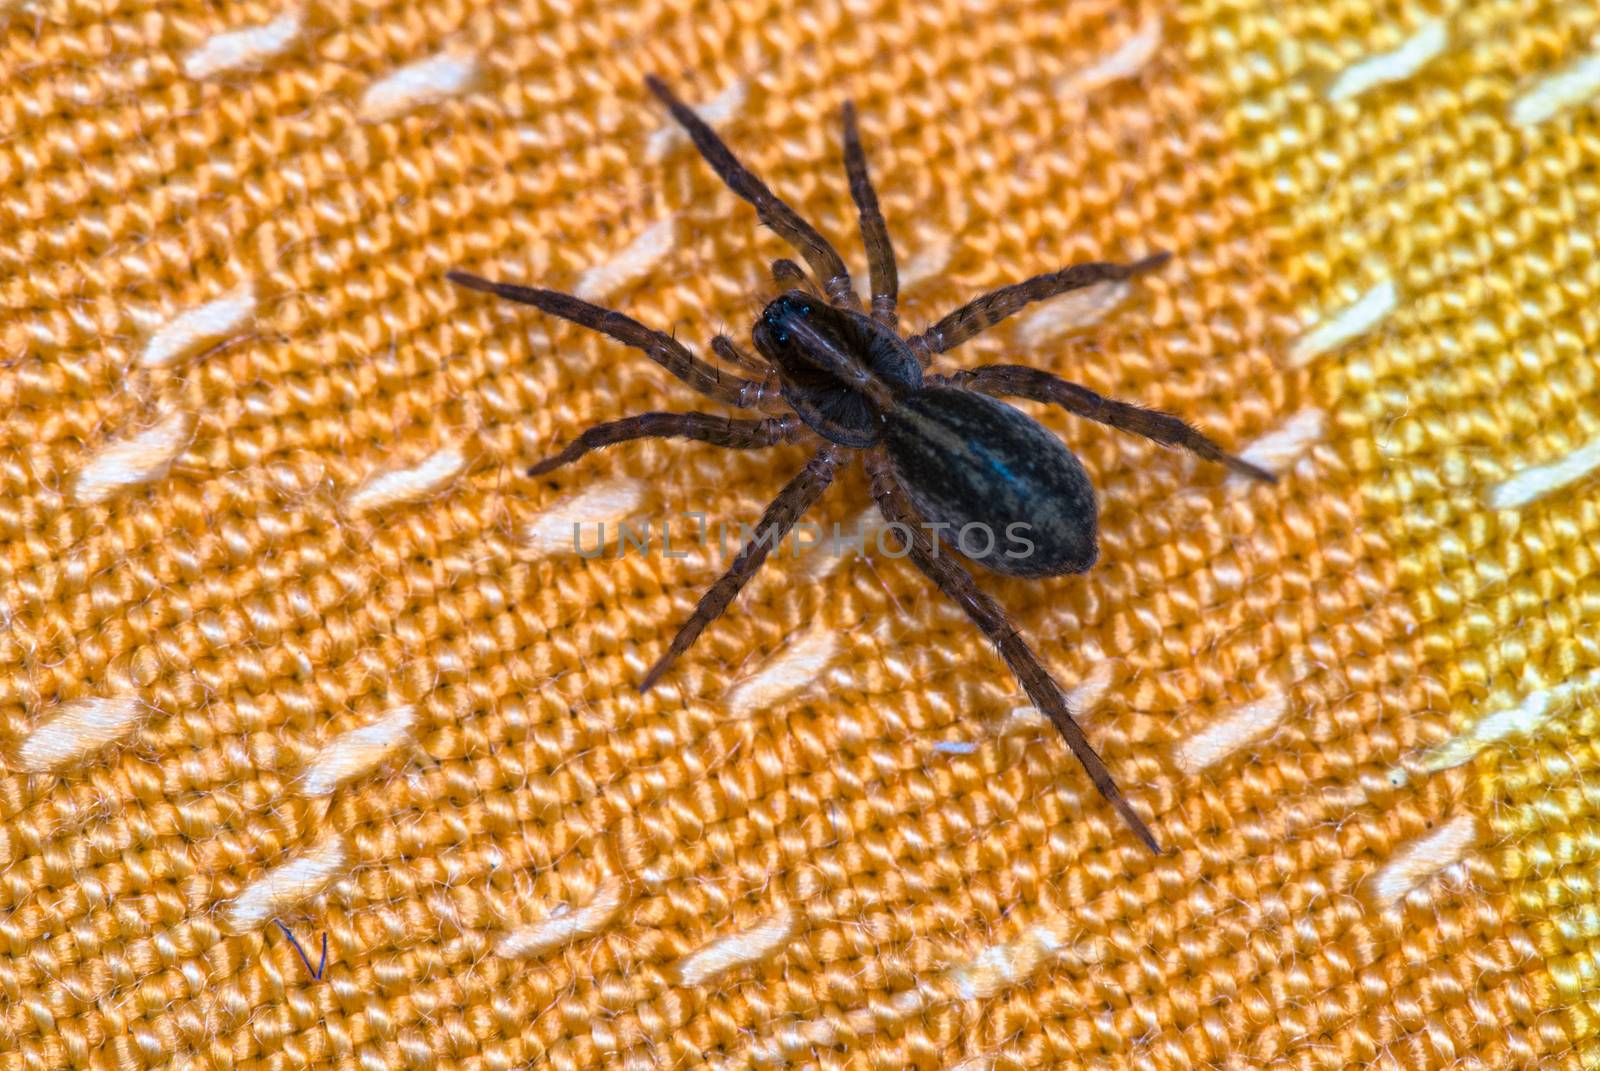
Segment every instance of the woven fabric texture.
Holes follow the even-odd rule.
[[[1600,1066],[1600,796],[1600,370],[1600,9],[1590,0],[1076,0],[1072,3],[440,0],[0,0],[0,1069],[611,1068],[1507,1069]],[[717,526],[752,522],[807,455],[658,442],[618,446],[537,480],[522,470],[595,422],[649,410],[712,408],[636,352],[557,320],[450,286],[449,268],[576,291],[705,350],[719,330],[741,338],[775,289],[765,265],[791,251],[713,176],[642,84],[658,72],[867,275],[839,151],[839,105],[853,98],[903,272],[903,322],[914,330],[983,290],[1073,262],[1174,253],[1162,272],[1035,307],[942,359],[951,368],[1014,360],[1183,417],[1282,478],[1268,487],[1125,434],[1025,405],[1081,455],[1102,496],[1101,562],[1085,576],[1035,582],[981,576],[1071,693],[1090,736],[1171,853],[1144,852],[979,634],[907,561],[787,547],[652,693],[636,684],[725,561]],[[572,527],[678,518],[703,513],[714,538],[663,552],[576,553]],[[827,490],[812,519],[851,530],[871,511],[859,470]]]

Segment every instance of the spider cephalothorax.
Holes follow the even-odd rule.
[[[711,348],[725,362],[761,378],[745,378],[699,359],[673,337],[562,292],[493,282],[458,271],[448,276],[459,284],[540,308],[638,348],[697,391],[728,406],[777,414],[744,420],[705,413],[649,413],[595,426],[529,472],[546,473],[598,447],[640,438],[683,437],[737,449],[808,440],[817,445],[811,459],[768,507],[751,540],[705,596],[639,686],[647,691],[723,610],[847,462],[862,457],[879,508],[915,564],[960,605],[994,643],[1034,704],[1052,720],[1102,794],[1151,850],[1161,850],[1073,719],[1063,692],[991,597],[981,592],[952,549],[1000,574],[1045,577],[1085,571],[1097,560],[1097,506],[1088,474],[1069,449],[1038,422],[994,396],[1014,396],[1058,405],[1075,414],[1188,450],[1254,478],[1272,481],[1270,473],[1231,455],[1177,417],[1106,398],[1043,371],[1017,365],[991,365],[942,375],[927,371],[931,360],[1033,302],[1102,281],[1128,279],[1158,267],[1169,258],[1160,253],[1129,264],[1092,263],[1073,266],[981,295],[919,334],[903,337],[897,332],[897,270],[886,227],[869,178],[852,106],[843,107],[845,164],[869,260],[872,290],[871,314],[861,311],[843,260],[826,240],[737,160],[713,130],[656,78],[646,80],[718,175],[807,260],[819,289],[793,261],[777,261],[772,274],[784,291],[767,305],[750,333],[760,359],[719,335]],[[983,539],[954,538],[976,530]]]

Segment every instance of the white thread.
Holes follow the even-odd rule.
[[[1111,684],[1112,672],[1110,661],[1103,660],[1095,663],[1088,675],[1067,693],[1068,709],[1081,725],[1098,704]],[[1032,705],[1018,705],[993,727],[992,736],[1002,738],[1017,734],[1052,729],[1054,725],[1045,714]]]
[[[902,290],[914,286],[927,279],[936,277],[943,272],[953,258],[954,246],[952,240],[944,239],[921,247],[909,257],[899,273],[899,284]]]
[[[448,52],[443,52],[401,68],[369,86],[363,95],[358,110],[360,118],[368,122],[379,122],[396,118],[420,107],[440,102],[468,91],[478,79],[478,65],[474,57]]]
[[[946,975],[957,996],[965,1000],[986,999],[1009,987],[1026,981],[1048,962],[1060,955],[1067,945],[1067,929],[1064,921],[1053,921],[1028,927],[1013,940],[985,948],[967,962],[949,970]]]
[[[839,645],[833,630],[815,626],[791,640],[752,675],[734,685],[729,691],[727,705],[730,712],[745,716],[770,706],[816,680],[835,657]]]
[[[1137,75],[1151,60],[1161,45],[1163,33],[1162,21],[1158,17],[1152,16],[1143,21],[1138,30],[1127,38],[1112,52],[1090,66],[1065,78],[1061,89],[1062,93],[1082,93]]]
[[[194,420],[189,413],[174,412],[151,427],[129,438],[103,447],[80,472],[73,492],[79,501],[87,504],[105,500],[120,490],[158,480],[166,474],[192,435]]]
[[[645,486],[642,481],[631,478],[615,478],[592,485],[578,494],[555,504],[529,523],[524,531],[524,544],[535,554],[575,554],[579,546],[591,557],[601,538],[600,525],[612,530],[606,537],[604,554],[613,553],[617,542],[614,526],[634,516],[645,501]]]
[[[318,894],[346,867],[346,850],[341,838],[331,837],[266,873],[250,885],[226,907],[226,914],[235,932],[244,933],[255,929],[271,918]]]
[[[714,939],[679,962],[677,970],[681,982],[688,986],[700,986],[719,978],[736,968],[763,960],[778,951],[788,942],[794,931],[795,915],[791,910],[785,910],[739,932]]]
[[[1544,122],[1567,109],[1587,101],[1600,92],[1600,52],[1584,57],[1566,69],[1542,79],[1512,103],[1511,121],[1518,126],[1529,126]]]
[[[1132,285],[1127,280],[1106,280],[1087,287],[1071,291],[1046,301],[1021,319],[1017,331],[1018,342],[1030,347],[1057,340],[1097,323],[1124,301],[1132,291]]]
[[[925,246],[901,263],[897,272],[898,291],[903,294],[907,289],[928,278],[938,275],[948,264],[953,252],[951,243],[947,240]],[[871,293],[871,281],[869,273],[853,277],[853,288],[864,305],[870,303]]]
[[[1489,504],[1496,509],[1514,509],[1528,504],[1552,492],[1586,477],[1600,468],[1600,438],[1581,446],[1555,461],[1523,469],[1492,488],[1489,494]]]
[[[838,1042],[839,1028],[828,1019],[784,1023],[777,1039],[753,1048],[750,1054],[751,1062],[758,1064],[781,1065],[789,1063],[793,1054],[804,1054],[810,1049],[831,1047]],[[863,1037],[873,1034],[885,1027],[919,1014],[938,996],[926,986],[921,985],[896,993],[885,1002],[875,1003],[872,1007],[853,1009],[845,1015],[846,1026],[854,1036]]]
[[[716,96],[695,107],[694,111],[710,126],[716,127],[730,120],[745,104],[748,91],[747,83],[737,79]],[[647,142],[646,159],[652,162],[660,160],[677,145],[688,141],[687,136],[675,121],[669,119],[667,124],[653,133]]]
[[[139,357],[139,364],[152,368],[164,368],[234,333],[253,316],[256,309],[256,300],[252,286],[244,284],[214,300],[179,314],[154,332]]]
[[[591,267],[581,275],[575,287],[575,295],[587,301],[599,301],[646,277],[672,249],[678,240],[676,216],[670,216],[646,228],[620,253],[607,263]]]
[[[1191,735],[1176,746],[1174,752],[1177,765],[1192,776],[1222,760],[1242,747],[1266,734],[1282,720],[1288,709],[1287,697],[1280,691],[1274,690],[1256,700],[1243,704]]]
[[[813,582],[820,580],[831,574],[847,556],[856,556],[858,545],[873,547],[881,533],[887,530],[887,523],[875,505],[869,505],[852,522],[839,526],[837,537],[832,529],[817,532],[818,540],[803,550],[799,570]],[[796,528],[796,539],[812,533],[803,520]]]
[[[563,905],[552,912],[542,921],[510,931],[502,937],[497,946],[498,955],[508,958],[531,958],[603,931],[619,913],[623,902],[623,884],[617,877],[608,877],[584,907],[572,909]]]
[[[1443,19],[1435,18],[1423,23],[1414,33],[1395,49],[1372,56],[1345,69],[1326,93],[1331,101],[1350,99],[1379,86],[1404,80],[1412,76],[1426,63],[1444,51],[1449,41],[1448,27]]]
[[[1497,711],[1478,720],[1465,731],[1425,752],[1419,762],[1420,768],[1428,774],[1462,765],[1493,744],[1508,737],[1532,732],[1563,707],[1561,703],[1581,691],[1600,687],[1600,670],[1592,670],[1572,680],[1530,693],[1516,706]]]
[[[30,772],[48,772],[64,766],[80,764],[91,753],[127,734],[145,712],[146,706],[137,699],[129,697],[94,697],[66,701],[60,704],[37,725],[20,744],[18,756],[21,767]]]
[[[1085,677],[1067,693],[1069,708],[1078,720],[1097,707],[1112,682],[1112,670],[1111,661],[1101,660],[1095,663]]]
[[[466,466],[467,459],[459,448],[452,445],[439,449],[412,466],[373,473],[346,497],[346,507],[354,513],[416,500],[435,493],[457,477]]]
[[[1391,314],[1398,304],[1398,291],[1392,280],[1385,278],[1372,287],[1353,303],[1327,318],[1301,336],[1291,348],[1288,361],[1291,367],[1301,367],[1323,353],[1329,352],[1369,332]]]
[[[1308,408],[1295,413],[1279,428],[1262,436],[1241,450],[1238,455],[1241,459],[1281,476],[1313,446],[1323,439],[1325,434],[1325,415],[1320,409]],[[1230,473],[1225,482],[1234,491],[1257,485],[1257,481],[1236,473]]]
[[[281,53],[300,36],[304,22],[301,11],[292,11],[267,23],[215,34],[183,58],[183,70],[189,78],[199,80],[226,71],[252,66]]]
[[[415,718],[415,709],[408,705],[391,710],[370,724],[346,732],[333,739],[317,753],[300,779],[300,790],[303,795],[314,797],[329,795],[342,783],[370,771],[404,743]]]
[[[1389,861],[1374,874],[1372,881],[1373,898],[1382,906],[1391,906],[1434,874],[1457,863],[1476,842],[1478,837],[1475,819],[1470,814],[1455,818],[1425,836],[1400,847]]]

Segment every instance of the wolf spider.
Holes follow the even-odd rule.
[[[1033,703],[1050,718],[1095,785],[1152,852],[1162,851],[1074,719],[1063,692],[997,603],[951,553],[947,536],[931,541],[923,528],[988,529],[988,546],[981,554],[960,547],[964,556],[1006,576],[1045,577],[1086,571],[1097,559],[1097,509],[1091,480],[1076,456],[1041,424],[995,397],[1010,396],[1059,405],[1070,413],[1189,451],[1255,479],[1272,482],[1273,475],[1229,453],[1178,417],[1110,399],[1043,371],[1016,365],[989,365],[943,375],[928,369],[932,360],[1030,304],[1095,283],[1133,279],[1164,264],[1170,255],[1160,252],[1128,264],[1087,262],[996,289],[965,304],[921,333],[903,337],[897,330],[897,267],[850,103],[842,107],[844,162],[868,258],[872,293],[870,313],[863,313],[844,262],[828,241],[741,163],[714,131],[656,76],[645,80],[719,177],[804,258],[820,288],[792,260],[775,261],[771,273],[784,292],[767,304],[751,331],[758,358],[721,334],[711,341],[715,355],[754,378],[737,375],[697,357],[671,336],[565,293],[496,282],[453,270],[447,277],[459,285],[532,306],[637,348],[706,398],[740,409],[775,413],[752,420],[702,413],[653,412],[593,426],[555,455],[531,467],[530,476],[550,472],[597,448],[635,439],[677,437],[743,450],[799,441],[816,443],[814,454],[767,508],[752,538],[708,591],[639,686],[646,692],[728,606],[778,543],[845,466],[860,456],[875,499],[901,550],[989,636]],[[1000,553],[994,533],[1021,525],[1030,551]]]

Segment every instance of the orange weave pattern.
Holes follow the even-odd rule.
[[[1012,5],[960,0],[809,5],[423,0],[0,2],[0,1070],[615,1067],[1504,1069],[1600,1066],[1596,989],[1597,543],[1600,11],[1592,3],[1210,0]],[[701,404],[641,356],[571,326],[450,287],[448,268],[576,290],[705,350],[717,331],[744,337],[786,249],[706,168],[643,90],[646,72],[663,74],[866,276],[838,148],[838,105],[854,98],[903,274],[902,322],[914,330],[980,291],[1072,262],[1176,253],[1159,276],[1072,295],[1017,317],[947,357],[954,367],[1011,359],[1183,417],[1283,477],[1276,487],[1242,486],[1183,454],[1037,409],[1094,473],[1102,501],[1101,563],[1086,576],[1036,583],[981,577],[1067,686],[1098,749],[1172,853],[1145,855],[961,613],[902,561],[782,552],[649,696],[635,684],[725,561],[715,548],[587,558],[572,553],[571,525],[679,517],[751,523],[805,453],[630,443],[536,481],[520,470],[598,420]],[[812,519],[852,528],[869,502],[859,472],[830,489]]]

